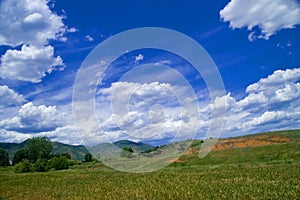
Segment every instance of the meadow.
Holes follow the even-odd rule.
[[[157,171],[146,173],[126,173],[111,169],[96,161],[83,163],[72,166],[69,170],[27,173],[15,173],[12,167],[0,168],[0,200],[13,200],[26,199],[30,200],[73,199],[179,199],[300,199],[300,130],[295,131],[279,132],[248,136],[241,138],[236,138],[220,140],[216,149],[203,159],[199,159],[197,152],[202,142],[197,140],[192,144],[190,153],[183,154],[178,160],[167,167]],[[252,146],[247,146],[250,141]]]
[[[26,199],[30,200],[51,199],[296,199],[300,197],[300,164],[292,163],[262,164],[254,165],[250,164],[228,165],[207,165],[202,167],[196,166],[170,166],[164,169],[155,172],[135,174],[116,171],[105,167],[98,163],[94,163],[72,169],[60,171],[37,173],[30,173],[18,174],[13,172],[8,168],[2,168],[0,174],[0,200],[11,199]]]

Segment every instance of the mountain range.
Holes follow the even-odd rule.
[[[71,145],[58,142],[54,141],[52,144],[53,148],[51,153],[54,154],[59,154],[66,153],[70,154],[72,160],[84,160],[85,155],[92,149],[96,149],[104,151],[106,149],[111,152],[113,146],[116,149],[121,149],[125,147],[129,147],[133,149],[135,153],[136,152],[142,152],[144,151],[153,149],[154,147],[150,145],[140,142],[135,142],[127,140],[123,140],[112,143],[113,144],[107,143],[103,143],[99,144],[94,147],[88,147],[81,145]],[[14,154],[19,150],[23,148],[27,145],[28,141],[29,140],[26,140],[20,143],[0,143],[0,148],[4,149],[5,150],[9,153],[9,158],[12,159]]]

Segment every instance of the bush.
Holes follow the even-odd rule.
[[[29,160],[23,160],[23,161],[15,165],[13,169],[14,169],[14,172],[19,173],[29,172],[33,171],[33,167],[31,163],[30,164]]]
[[[134,150],[130,147],[124,147],[121,152],[120,155],[121,157],[132,158],[133,156],[133,154]]]
[[[85,162],[89,162],[92,161],[92,155],[89,153],[85,155]]]
[[[39,159],[35,162],[37,163],[34,163],[33,167],[34,171],[39,172],[45,172],[49,170],[49,164],[48,160],[43,159]]]
[[[68,159],[64,156],[60,156],[58,157],[53,157],[50,162],[50,168],[54,168],[56,170],[68,169],[70,165],[70,163]]]

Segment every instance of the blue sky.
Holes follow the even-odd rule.
[[[226,137],[265,131],[300,128],[300,62],[300,2],[295,0],[261,0],[242,2],[238,0],[204,1],[132,1],[73,1],[69,0],[53,1],[39,0],[32,2],[24,0],[0,0],[0,11],[0,142],[20,142],[32,136],[47,136],[53,140],[74,144],[94,144],[105,141],[113,141],[128,139],[156,144],[163,144],[176,139],[180,140],[194,137],[198,138],[207,137],[206,132],[211,121],[211,112],[222,104],[226,104],[226,122],[220,137]],[[83,61],[98,44],[123,31],[142,27],[161,27],[181,32],[199,43],[208,53],[215,63],[223,80],[225,91],[224,95],[211,99],[203,78],[187,61],[169,52],[151,49],[141,49],[125,53],[111,64],[106,71],[101,84],[96,86],[95,105],[99,128],[91,128],[83,134],[77,133],[72,110],[72,94],[76,75]],[[182,77],[190,84],[196,99],[191,102],[199,107],[196,113],[182,112],[194,108],[191,104],[180,105],[179,99],[187,100],[192,95],[188,88],[171,81]],[[126,97],[130,97],[128,104],[128,113],[115,112],[112,105],[119,109]],[[154,64],[148,69],[138,67],[148,63]],[[169,66],[170,68],[154,68],[159,65]]]

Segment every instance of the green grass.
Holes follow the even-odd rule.
[[[184,162],[178,163],[174,163],[161,170],[149,173],[143,173],[137,174],[120,172],[109,168],[100,163],[93,162],[72,166],[70,170],[45,172],[46,173],[30,173],[18,174],[13,172],[11,167],[4,168],[0,168],[0,200],[21,199],[29,200],[68,199],[151,199],[300,199],[300,155],[299,130],[295,131],[285,131],[269,133],[264,133],[271,137],[276,136],[293,138],[291,141],[264,146],[229,149],[210,152],[204,159],[199,159],[198,154],[183,155],[179,158]],[[201,142],[196,140],[192,145],[195,149],[200,148]]]
[[[300,197],[300,164],[292,164],[262,165],[242,165],[238,166],[222,165],[213,168],[205,167],[169,167],[163,170],[150,173],[138,174],[123,173],[106,168],[74,169],[70,170],[42,173],[38,173],[16,174],[7,169],[0,170],[0,193],[1,199],[29,199],[33,200],[38,199],[111,199],[296,199]]]
[[[229,149],[218,151],[214,151],[209,154],[203,159],[199,159],[198,154],[183,155],[179,158],[188,165],[213,165],[224,164],[247,163],[267,163],[280,162],[285,163],[300,162],[300,142],[291,142],[289,143],[276,144],[272,145],[255,147],[247,147],[243,148]]]
[[[265,135],[271,137],[273,136],[288,137],[292,139],[298,139],[299,141],[300,137],[300,130],[296,130],[298,129],[294,130],[288,130],[276,131],[261,133],[254,134],[250,134],[243,136],[235,137],[238,138],[247,138],[259,136]]]

